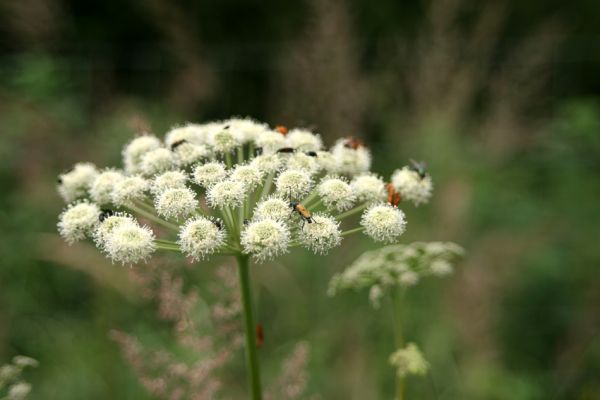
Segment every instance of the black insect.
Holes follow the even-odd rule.
[[[212,222],[219,230],[222,230],[223,228],[222,221],[219,219],[213,219]]]
[[[426,167],[426,163],[424,162],[418,162],[412,159],[410,160],[411,166],[410,164],[410,169],[418,173],[419,177],[422,179],[426,177],[427,176]]]
[[[317,153],[314,151],[308,151],[306,152],[305,153],[305,154],[311,157],[317,157]]]
[[[243,225],[246,226],[250,223],[250,220],[246,218],[246,219],[243,220]]]
[[[170,147],[172,151],[176,149],[178,147],[185,143],[187,143],[187,140],[185,139],[181,139],[172,143]]]
[[[230,125],[225,125],[223,128],[224,130],[228,130],[230,127]]]
[[[99,217],[99,221],[102,222],[111,216],[112,216],[116,213],[113,210],[109,209],[102,209],[100,214]]]
[[[277,153],[294,153],[296,150],[293,148],[289,147],[285,147],[277,150]]]
[[[57,183],[60,184],[62,184],[63,183],[63,179],[60,177],[57,178]]]
[[[256,147],[254,150],[254,156],[257,157],[263,154],[263,148],[261,147]]]

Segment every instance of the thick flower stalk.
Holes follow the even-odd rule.
[[[404,344],[402,317],[404,291],[409,288],[415,286],[421,278],[429,276],[443,277],[453,272],[455,259],[463,254],[463,248],[451,242],[416,242],[408,245],[398,244],[392,245],[364,253],[343,272],[334,276],[329,285],[329,294],[333,296],[342,290],[352,289],[356,290],[369,289],[369,300],[374,308],[379,308],[383,297],[388,293],[390,297],[396,351],[390,355],[389,362],[396,370],[396,399],[400,400],[404,398],[406,376],[412,375],[425,375],[430,366],[415,343]]]
[[[431,178],[413,165],[397,170],[387,183],[378,176],[370,172],[371,156],[369,149],[356,138],[339,139],[328,152],[319,134],[303,129],[271,128],[265,124],[248,119],[233,118],[223,121],[177,127],[166,133],[164,140],[151,135],[137,136],[123,148],[123,167],[99,169],[90,163],[80,163],[58,177],[58,191],[68,205],[59,218],[58,231],[69,244],[90,237],[100,250],[114,262],[129,265],[145,261],[157,251],[179,252],[197,262],[216,255],[234,256],[238,262],[247,336],[246,347],[252,398],[261,398],[261,394],[252,310],[249,260],[260,263],[274,259],[298,247],[321,255],[342,244],[345,236],[361,232],[377,242],[396,243],[406,228],[405,214],[397,207],[401,198],[418,205],[427,201],[432,190]]]

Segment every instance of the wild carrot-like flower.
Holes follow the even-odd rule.
[[[260,392],[248,280],[248,257],[260,263],[274,258],[302,246],[317,254],[324,254],[341,244],[346,235],[362,232],[376,241],[395,243],[406,229],[406,220],[396,201],[389,202],[388,187],[393,186],[402,197],[417,204],[424,203],[431,193],[430,179],[402,178],[406,172],[396,172],[390,186],[370,172],[371,156],[369,149],[356,138],[339,139],[330,151],[325,150],[320,135],[305,129],[270,128],[265,124],[245,118],[233,118],[225,121],[178,126],[167,132],[163,141],[152,135],[139,136],[124,146],[122,169],[105,169],[99,172],[94,165],[87,163],[76,164],[71,171],[60,175],[58,191],[69,205],[61,215],[58,227],[60,234],[70,243],[90,237],[100,250],[116,263],[131,264],[146,260],[156,251],[179,252],[194,260],[201,260],[211,255],[227,255],[236,257],[240,266],[240,275],[246,321],[248,359],[251,372],[253,397],[260,398]],[[434,269],[440,276],[448,270],[447,264],[437,263]],[[352,226],[350,217],[363,213],[359,224]]]

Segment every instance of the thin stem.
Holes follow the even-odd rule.
[[[399,287],[394,287],[391,289],[392,303],[392,314],[394,326],[394,330],[395,346],[397,350],[403,347],[403,343],[402,320],[401,316],[402,308],[402,298],[403,293]],[[395,374],[396,378],[396,400],[403,400],[405,391],[405,377]]]
[[[347,231],[345,231],[341,233],[341,236],[345,236],[360,232],[364,230],[364,227],[356,227],[358,228],[351,229]]]
[[[339,220],[349,217],[360,212],[368,206],[369,205],[365,203],[343,213],[336,216],[334,217]]]
[[[226,164],[229,169],[231,169],[233,164],[232,157],[231,153],[227,152],[226,154],[225,152],[225,158]]]
[[[179,246],[172,246],[161,243],[159,243],[155,242],[156,248],[159,249],[164,250],[177,252],[181,252],[181,250]]]
[[[244,162],[244,148],[241,144],[237,149],[237,163],[239,164],[243,164]]]
[[[247,255],[238,254],[237,257],[240,287],[243,306],[244,324],[245,331],[246,363],[249,375],[249,389],[252,400],[262,400],[259,364],[256,343],[255,323],[254,322],[252,300],[249,270],[249,260]]]
[[[273,180],[274,174],[273,172],[269,173],[263,186],[260,194],[259,201],[263,199],[265,196],[269,194]]]
[[[176,225],[168,222],[143,209],[132,204],[130,204],[126,207],[132,211],[142,216],[147,219],[152,221],[164,227],[177,231],[179,230],[179,227]]]

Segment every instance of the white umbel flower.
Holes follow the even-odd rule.
[[[165,148],[159,148],[146,153],[141,157],[140,168],[141,172],[146,176],[151,176],[176,168],[176,161],[173,152]]]
[[[365,233],[372,238],[377,241],[389,243],[395,242],[398,238],[405,231],[406,223],[404,213],[399,209],[388,204],[382,205],[374,205],[367,209],[362,216],[360,223],[365,229]]]
[[[226,234],[221,221],[215,220],[215,221],[202,217],[197,217],[187,221],[178,234],[179,238],[178,242],[183,252],[194,260],[202,259],[218,250],[225,243]]]
[[[306,195],[312,187],[313,183],[311,176],[306,171],[300,170],[285,170],[279,174],[275,181],[277,192],[283,196],[288,196],[292,199],[299,199]]]
[[[318,151],[322,149],[323,144],[320,136],[309,131],[304,129],[293,129],[288,132],[286,139],[288,146],[301,151]]]
[[[176,163],[180,166],[188,166],[200,162],[205,159],[209,158],[211,156],[211,152],[207,146],[203,144],[195,144],[186,142],[179,145],[172,150],[174,154]]]
[[[237,135],[233,131],[232,129],[227,128],[227,125],[222,125],[219,127],[214,127],[210,133],[209,138],[209,142],[212,147],[216,152],[221,153],[230,153],[236,149],[241,143]]]
[[[290,233],[286,226],[280,221],[269,219],[262,219],[262,220],[251,222],[243,229],[241,236],[241,243],[244,253],[252,255],[256,261],[261,262],[275,257],[286,252],[288,248],[290,237]]]
[[[85,202],[69,205],[67,209],[61,213],[57,227],[61,236],[70,244],[83,239],[93,232],[94,227],[98,224],[101,211],[96,204]]]
[[[342,139],[337,141],[331,151],[336,161],[336,169],[338,173],[349,175],[351,176],[367,172],[369,171],[371,164],[371,155],[369,150],[364,146],[359,146],[355,149],[350,147],[347,147],[348,139]]]
[[[21,381],[13,384],[9,387],[7,395],[3,399],[10,400],[25,400],[28,396],[32,389],[32,384],[25,382]]]
[[[451,263],[447,260],[441,259],[432,261],[430,268],[431,273],[435,276],[441,277],[446,276],[452,273],[454,269]]]
[[[254,218],[259,219],[271,219],[284,221],[290,218],[291,214],[291,209],[289,203],[277,197],[272,196],[257,204],[254,213]]]
[[[125,224],[136,226],[138,225],[136,220],[132,216],[125,213],[117,213],[107,217],[101,221],[93,233],[93,239],[97,247],[101,249],[101,250],[105,250],[106,242],[108,237],[112,234],[113,230],[122,225]]]
[[[188,177],[183,171],[175,170],[173,171],[169,171],[155,177],[151,182],[150,191],[156,196],[168,189],[179,188],[184,188]]]
[[[196,167],[193,172],[193,178],[194,182],[201,186],[205,188],[209,188],[219,182],[225,179],[227,175],[227,171],[225,166],[223,163],[215,162],[210,162]]]
[[[252,165],[237,165],[231,173],[230,179],[243,183],[247,191],[251,191],[255,189],[262,181],[262,174],[260,170],[256,167]]]
[[[329,209],[335,209],[340,212],[351,208],[355,201],[356,197],[350,185],[342,179],[333,177],[329,177],[322,180],[320,184],[317,187],[317,192],[321,198],[325,206]]]
[[[355,177],[350,184],[359,202],[375,202],[384,201],[386,197],[385,182],[377,176],[370,174],[364,174]]]
[[[217,183],[208,190],[207,199],[211,207],[216,207],[220,208],[227,207],[239,207],[244,203],[246,189],[244,184],[240,181],[226,180]]]
[[[235,133],[239,140],[242,144],[254,141],[269,129],[267,124],[260,123],[250,118],[232,118],[222,122],[226,125],[229,125],[231,130]]]
[[[327,173],[335,173],[337,170],[337,163],[336,159],[331,152],[327,151],[318,151],[317,154],[316,160],[321,170],[323,170]]]
[[[341,244],[342,238],[339,228],[339,222],[332,218],[324,215],[316,214],[312,216],[312,223],[305,223],[299,234],[300,242],[304,246],[318,254],[326,254],[330,249],[338,246]]]
[[[405,166],[401,169],[395,171],[390,179],[395,190],[399,192],[403,200],[410,201],[417,206],[428,202],[432,194],[433,184],[430,176],[428,175],[421,177],[419,173]]]
[[[146,192],[149,187],[149,181],[139,176],[135,175],[133,176],[129,176],[116,183],[112,195],[112,200],[115,205],[120,206],[126,205],[136,200],[143,200],[146,196]]]
[[[150,228],[133,224],[124,223],[119,225],[113,229],[106,239],[104,249],[109,257],[115,262],[123,264],[133,264],[145,260],[155,251],[156,247],[154,243],[154,235]]]
[[[177,219],[189,216],[195,211],[198,206],[198,202],[196,198],[195,192],[185,187],[183,188],[173,188],[163,191],[156,199],[155,206],[156,210],[159,215],[169,219]]]
[[[316,157],[313,157],[301,152],[296,152],[289,157],[287,161],[287,169],[295,169],[304,170],[311,174],[317,173],[321,166],[317,163]]]
[[[397,350],[390,356],[389,361],[392,366],[396,368],[398,377],[404,377],[408,375],[425,375],[429,368],[429,364],[425,359],[418,347],[414,343],[410,342],[405,347]]]
[[[124,179],[124,175],[120,171],[113,169],[107,169],[96,176],[91,186],[89,191],[91,199],[98,204],[102,205],[112,203],[112,194],[117,183]]]
[[[161,142],[157,137],[149,135],[145,135],[133,139],[123,150],[123,160],[126,172],[132,174],[139,173],[141,172],[140,165],[142,157],[146,153],[161,147]]]
[[[410,287],[414,286],[418,283],[419,279],[419,275],[415,272],[410,270],[406,270],[406,271],[401,272],[398,278],[398,282],[400,286],[406,287]]]
[[[76,163],[71,171],[61,174],[58,179],[58,191],[65,202],[69,203],[79,199],[85,197],[94,180],[98,174],[96,167],[90,163]]]
[[[281,169],[283,165],[283,161],[281,157],[277,154],[266,154],[255,157],[252,161],[251,164],[260,170],[263,174],[274,173]]]
[[[270,130],[265,132],[260,135],[255,139],[255,143],[257,147],[262,149],[264,154],[271,154],[282,148],[286,147],[286,137],[282,134],[276,131]]]
[[[201,125],[193,124],[186,124],[186,125],[173,128],[165,134],[165,143],[168,148],[171,149],[173,145],[184,141],[191,144],[201,145],[206,143],[206,132]]]

